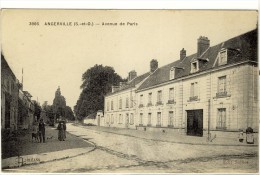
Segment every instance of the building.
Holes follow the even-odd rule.
[[[10,68],[7,62],[2,54],[1,55],[1,126],[3,130],[7,129],[11,131],[16,130],[18,121],[17,122],[18,114],[18,97],[19,83],[16,77]]]
[[[148,72],[142,75],[138,76],[136,72],[132,70],[129,74],[127,82],[121,82],[119,86],[113,86],[112,89],[112,93],[107,95],[106,94],[105,101],[105,110],[104,108],[105,118],[104,125],[106,126],[126,128],[135,128],[136,105],[136,90],[142,83],[150,74],[150,72]]]
[[[22,88],[20,88],[19,93],[19,100],[18,107],[19,105],[18,122],[18,127],[21,129],[28,129],[32,126],[34,121],[36,120],[34,115],[35,109],[35,107],[33,101],[31,99],[32,95],[27,91],[23,91]]]
[[[230,39],[214,46],[210,46],[210,40],[206,37],[200,37],[197,41],[197,52],[186,57],[186,50],[182,49],[178,60],[149,72],[148,76],[139,82],[138,86],[133,89],[129,87],[115,91],[105,97],[105,114],[106,126],[121,127],[127,127],[127,112],[123,112],[120,108],[122,102],[126,105],[127,94],[134,96],[133,103],[135,104],[131,110],[134,115],[134,121],[132,125],[138,129],[155,130],[170,130],[173,132],[195,136],[209,136],[214,134],[218,137],[225,136],[231,136],[241,129],[245,131],[249,126],[258,132],[258,74],[257,41],[257,29]],[[121,125],[115,124],[111,116],[119,117],[120,112],[126,119],[126,121],[120,121]],[[113,102],[114,110],[110,110],[112,100]]]

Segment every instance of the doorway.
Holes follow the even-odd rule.
[[[187,112],[187,135],[196,136],[201,136],[202,138],[203,134],[203,110],[201,109],[197,109],[199,110],[189,110],[185,111]]]

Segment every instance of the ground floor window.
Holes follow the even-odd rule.
[[[119,124],[122,124],[122,116],[123,115],[119,114]]]
[[[143,113],[140,113],[139,124],[143,124]]]
[[[226,129],[226,108],[218,108],[217,117],[217,129]]]
[[[115,123],[114,122],[114,117],[112,113],[111,115],[111,124]]]
[[[109,124],[110,119],[110,115],[107,115],[106,123]]]
[[[134,124],[134,116],[132,112],[130,115],[130,123],[131,125]]]
[[[161,112],[158,112],[157,115],[157,126],[161,126]]]
[[[148,125],[151,126],[151,115],[153,114],[149,113],[148,114]]]
[[[169,127],[173,127],[173,111],[169,111],[169,115],[168,124]]]

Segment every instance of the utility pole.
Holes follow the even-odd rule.
[[[208,99],[208,140],[209,142],[211,138],[210,131],[210,99]]]

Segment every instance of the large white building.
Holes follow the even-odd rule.
[[[180,58],[172,63],[159,68],[157,60],[152,60],[150,64],[150,71],[143,75],[139,76],[133,71],[129,73],[129,79],[127,83],[122,84],[105,97],[105,107],[104,112],[105,122],[105,126],[130,128],[151,130],[156,129],[176,131],[184,134],[196,136],[206,136],[210,133],[218,136],[223,135],[232,134],[242,129],[244,132],[249,126],[258,132],[258,75],[259,71],[258,67],[257,50],[257,31],[256,29],[218,44],[214,46],[210,47],[210,40],[206,37],[200,37],[197,42],[197,52],[187,57],[184,48],[180,52]]]

